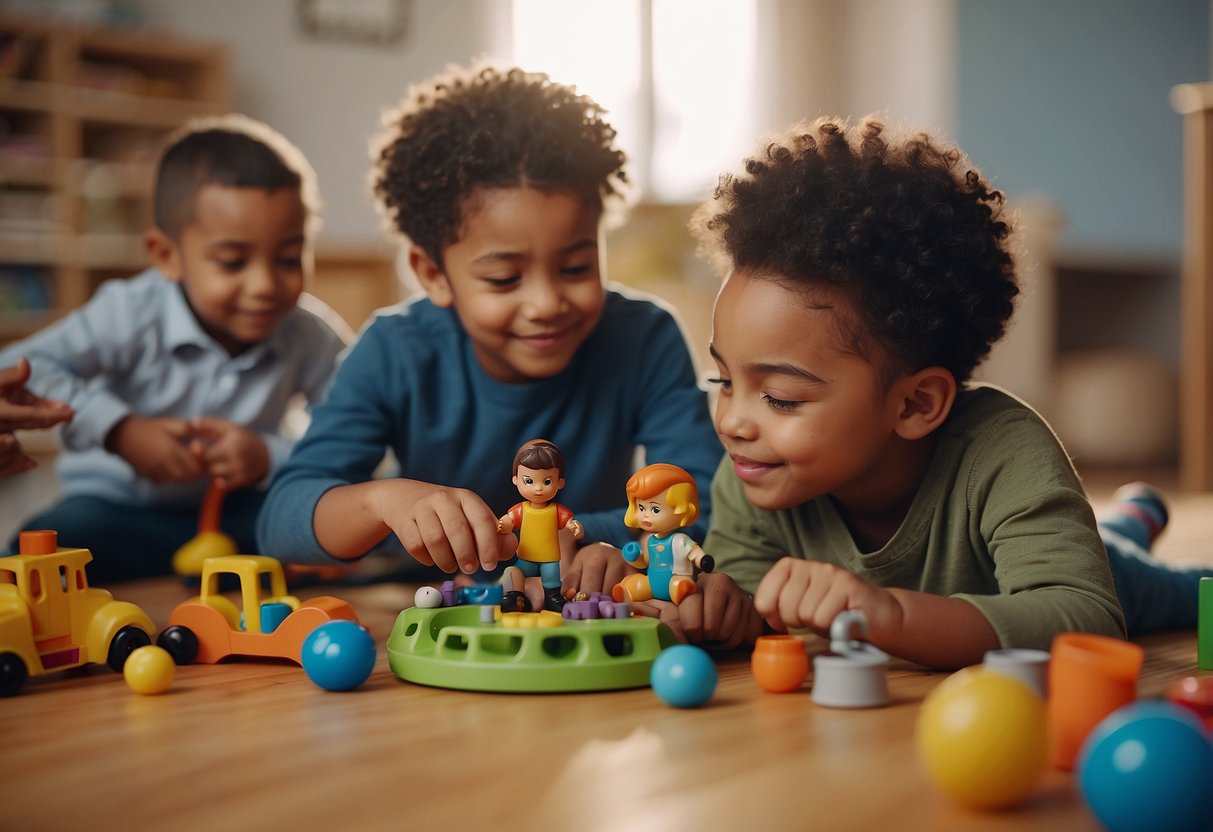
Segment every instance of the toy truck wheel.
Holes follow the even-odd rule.
[[[2,653],[0,657],[0,697],[12,696],[19,692],[28,676],[28,670],[23,660],[14,653]]]
[[[198,654],[199,646],[197,637],[189,628],[179,625],[173,625],[161,632],[157,639],[157,645],[168,652],[176,665],[187,665],[194,662]]]
[[[122,672],[127,659],[132,652],[140,647],[151,645],[150,635],[142,629],[133,625],[127,625],[117,632],[110,644],[107,660],[108,666],[116,672]]]

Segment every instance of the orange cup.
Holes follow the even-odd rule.
[[[1063,633],[1055,636],[1052,647],[1049,673],[1047,706],[1051,736],[1051,762],[1054,767],[1071,771],[1081,745],[1093,728],[1112,712],[1136,699],[1137,683],[1145,653],[1139,645],[1105,636],[1081,633]]]
[[[804,642],[799,638],[788,635],[770,635],[758,637],[751,659],[751,666],[754,677],[760,686],[770,692],[790,692],[799,689],[807,676],[809,664]]]

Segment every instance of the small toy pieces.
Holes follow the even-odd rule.
[[[717,672],[711,657],[702,649],[692,645],[680,644],[664,649],[653,663],[650,673],[650,683],[656,695],[669,706],[680,708],[697,708],[706,703],[714,694],[717,683]]]
[[[1174,682],[1168,689],[1166,695],[1168,700],[1174,704],[1188,709],[1200,719],[1208,730],[1213,731],[1213,676],[1190,676]]]
[[[349,620],[335,620],[322,624],[313,630],[304,640],[301,651],[301,663],[307,675],[316,684],[328,691],[348,691],[358,687],[371,675],[376,659],[376,647],[373,639],[367,630],[356,622]]]
[[[235,541],[228,535],[220,530],[220,518],[222,505],[227,490],[216,480],[211,480],[200,507],[197,535],[178,549],[174,554],[172,560],[172,568],[176,574],[186,576],[196,576],[201,574],[204,561],[211,557],[229,556],[237,554]]]
[[[156,643],[170,652],[178,665],[193,662],[216,663],[229,656],[285,658],[301,664],[302,645],[306,637],[319,626],[331,620],[344,619],[357,623],[357,615],[347,602],[328,596],[317,597],[304,602],[287,593],[283,568],[277,560],[264,556],[238,555],[210,558],[203,565],[200,595],[178,605],[171,614],[168,625]],[[219,578],[227,573],[239,579],[242,610],[219,592]],[[261,597],[263,579],[268,581],[270,597]]]
[[[168,651],[160,647],[148,644],[133,651],[129,656],[123,671],[124,678],[128,686],[133,692],[144,695],[157,695],[167,690],[171,685],[175,675],[175,663]]]
[[[520,581],[509,569],[516,570],[526,577],[540,577],[545,591],[545,609],[559,612],[566,601],[561,589],[559,531],[567,527],[577,539],[584,535],[584,530],[569,509],[552,501],[564,484],[564,456],[553,443],[542,439],[533,439],[523,444],[514,456],[512,481],[525,501],[516,504],[498,520],[498,531],[503,534],[518,530],[519,538],[516,564],[508,569],[502,579],[509,587],[501,603],[502,611],[529,611],[529,603],[519,585]]]
[[[625,619],[630,616],[630,604],[626,602],[617,603],[597,592],[587,594],[580,593],[572,599],[566,602],[562,612],[564,618],[572,620],[586,620],[602,618],[616,618]]]
[[[950,676],[928,694],[917,717],[915,737],[917,753],[929,776],[944,793],[963,806],[976,809],[1001,809],[1020,803],[1034,788],[1047,765],[1049,752],[1045,703],[1024,683],[1009,676],[974,665]]]
[[[1199,668],[1203,670],[1213,670],[1213,577],[1202,577],[1199,583],[1198,632],[1198,654],[1197,663]]]
[[[625,525],[642,530],[640,540],[627,542],[621,552],[627,562],[646,570],[645,574],[629,575],[611,590],[615,601],[645,601],[655,598],[677,604],[696,591],[695,569],[712,572],[713,560],[687,534],[676,531],[696,521],[699,511],[698,489],[693,477],[681,467],[665,463],[653,463],[639,470],[629,479],[625,487],[630,502],[624,518]]]
[[[86,565],[93,559],[90,550],[82,548],[58,548],[55,530],[30,530],[19,534],[19,554],[0,559],[0,696],[16,695],[28,677],[104,661],[113,671],[122,671],[133,650],[150,644],[155,627],[145,612],[132,603],[114,600],[111,592],[87,586]]]
[[[815,656],[813,661],[814,675],[812,699],[815,704],[835,708],[856,708],[879,707],[888,704],[889,696],[886,674],[889,658],[886,653],[861,640],[867,633],[867,620],[859,610],[844,610],[832,621],[830,652]]]
[[[1084,633],[1062,633],[1055,636],[1051,652],[1048,686],[1048,708],[1052,749],[1052,765],[1063,770],[1070,770],[1083,742],[1092,729],[1112,712],[1136,699],[1138,678],[1144,658],[1144,649],[1137,644],[1099,635]]]
[[[416,607],[429,609],[439,607],[443,605],[443,596],[439,590],[431,586],[421,586],[416,592],[414,598],[414,603]]]
[[[803,640],[794,636],[781,634],[761,636],[757,639],[751,659],[751,670],[758,684],[768,692],[783,693],[798,690],[807,677],[809,666],[808,657]]]
[[[1103,825],[1112,832],[1154,832],[1161,830],[1208,830],[1213,824],[1213,745],[1192,713],[1165,701],[1143,701],[1124,706],[1102,721],[1084,742],[1077,763],[1077,778],[1087,805]]]
[[[652,618],[567,620],[554,611],[545,610],[537,613],[503,612],[498,622],[488,623],[480,621],[481,607],[469,605],[426,609],[413,607],[401,611],[387,640],[388,665],[400,679],[418,684],[454,689],[499,692],[559,692],[609,690],[638,687],[648,685],[650,668],[661,650],[674,643],[674,636],[667,626]]]

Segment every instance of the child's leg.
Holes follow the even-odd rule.
[[[103,587],[114,581],[171,574],[171,558],[176,549],[197,534],[197,509],[192,507],[172,508],[161,506],[152,507],[115,502],[97,497],[77,495],[66,498],[25,522],[22,529],[51,529],[57,531],[59,546],[89,548],[94,558],[87,568],[90,584]],[[17,540],[11,542],[12,551],[17,551]]]
[[[1213,575],[1213,567],[1201,566],[1186,567],[1162,563],[1149,555],[1153,542],[1165,527],[1168,517],[1165,502],[1156,490],[1146,484],[1135,483],[1117,490],[1116,501],[1099,520],[1100,532],[1106,547],[1117,593],[1124,611],[1130,637],[1164,630],[1195,629],[1198,609],[1198,585],[1201,577]]]

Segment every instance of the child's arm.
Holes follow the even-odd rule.
[[[498,533],[498,520],[482,499],[470,491],[404,479],[389,479],[342,486],[327,491],[316,506],[313,523],[317,540],[334,558],[349,559],[360,556],[390,533],[394,533],[414,559],[426,565],[435,565],[447,572],[473,573],[479,568],[492,571],[500,561],[512,557],[517,547],[515,535]]]
[[[826,637],[835,617],[844,610],[853,609],[863,612],[868,622],[868,641],[877,647],[901,658],[930,667],[957,668],[980,662],[985,652],[999,646],[998,637],[986,618],[972,605],[963,600],[902,589],[887,589],[865,580],[836,565],[788,557],[779,561],[762,580],[754,596],[754,607],[776,631],[785,632],[790,628],[809,628]]]
[[[23,357],[18,359],[15,366],[0,369],[0,431],[7,432],[25,429],[44,429],[71,420],[74,412],[66,403],[42,398],[29,391],[25,386],[31,376],[31,368],[28,360]]]

